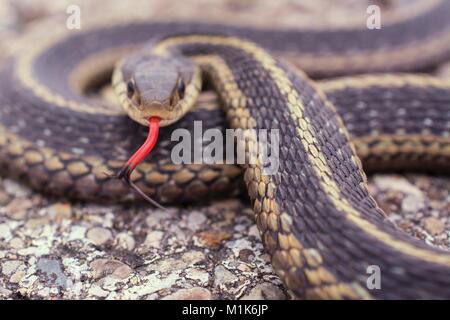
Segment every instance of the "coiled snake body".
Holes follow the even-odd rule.
[[[402,233],[389,223],[367,190],[365,177],[357,153],[368,169],[416,169],[425,166],[429,169],[447,170],[450,157],[450,84],[426,76],[404,75],[363,76],[329,81],[316,85],[301,72],[274,57],[299,55],[298,64],[310,75],[322,76],[369,71],[402,71],[428,68],[450,56],[450,2],[436,0],[434,5],[416,16],[396,21],[377,31],[362,29],[307,31],[276,31],[226,27],[205,24],[130,22],[110,20],[84,28],[81,32],[58,31],[31,50],[23,51],[3,66],[0,76],[0,160],[3,171],[21,178],[40,190],[75,198],[125,200],[134,197],[120,181],[109,179],[104,173],[115,173],[144,137],[145,128],[131,121],[115,106],[86,95],[89,89],[108,75],[112,64],[120,56],[157,35],[148,49],[163,56],[175,50],[197,61],[214,84],[231,127],[247,129],[278,129],[280,133],[280,165],[277,174],[264,176],[261,164],[246,165],[244,177],[262,239],[274,267],[288,288],[301,298],[450,298],[450,254],[431,247]],[[203,127],[225,127],[220,110],[201,105],[166,130],[162,130],[157,148],[148,161],[138,167],[131,178],[143,191],[162,203],[191,201],[207,195],[220,194],[239,183],[240,169],[230,165],[172,164],[169,156],[173,143],[168,141],[172,130],[179,127],[192,129],[193,120],[203,120]],[[382,289],[371,290],[366,287],[367,268],[374,265],[381,269]],[[37,32],[24,41],[32,42]],[[353,148],[347,129],[357,150]]]

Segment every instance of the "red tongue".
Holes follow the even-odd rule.
[[[149,125],[149,130],[147,138],[143,145],[135,152],[133,156],[130,157],[126,164],[129,168],[130,174],[141,161],[148,155],[155,145],[158,137],[160,119],[156,117],[150,117],[148,121]]]
[[[148,155],[155,145],[158,137],[159,130],[160,118],[156,117],[150,117],[148,121],[149,125],[149,130],[147,138],[143,145],[132,155],[122,168],[119,173],[117,177],[123,180],[129,185],[145,199],[152,204],[161,209],[167,210],[159,204],[148,196],[141,190],[130,180],[130,176],[132,172],[141,161]]]

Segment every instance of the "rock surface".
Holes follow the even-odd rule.
[[[0,298],[93,299],[288,299],[289,294],[273,271],[267,255],[264,251],[249,208],[239,200],[216,201],[202,207],[170,208],[168,213],[140,206],[102,205],[60,202],[60,200],[41,196],[40,204],[35,206],[24,206],[21,219],[17,219],[11,212],[16,210],[16,204],[10,205],[14,200],[22,198],[26,187],[4,178],[0,183],[0,194],[5,194],[11,200],[0,209]],[[450,248],[450,220],[447,214],[450,210],[450,179],[415,175],[377,175],[370,178],[370,188],[381,206],[390,214],[389,218],[403,230],[431,244],[444,248]],[[412,196],[416,207],[410,205]],[[14,188],[4,187],[13,184]]]

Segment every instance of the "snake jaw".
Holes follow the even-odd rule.
[[[155,145],[157,141],[159,131],[160,123],[160,118],[156,117],[152,117],[148,118],[149,130],[147,138],[143,145],[132,155],[117,174],[112,176],[114,178],[120,179],[133,189],[147,201],[153,205],[161,209],[166,210],[165,208],[145,194],[139,187],[132,182],[130,178],[131,174],[139,163],[143,161],[145,157],[149,154]]]

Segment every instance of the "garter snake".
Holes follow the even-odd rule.
[[[87,95],[88,89],[108,76],[112,65],[118,58],[156,36],[149,49],[162,57],[170,55],[174,49],[195,60],[214,85],[231,127],[249,129],[279,129],[280,135],[280,170],[274,175],[263,175],[261,163],[245,166],[244,178],[264,245],[272,260],[273,267],[290,290],[302,298],[450,298],[450,254],[431,247],[402,233],[391,224],[368,192],[360,157],[369,169],[400,168],[448,170],[450,154],[450,84],[426,76],[402,75],[362,76],[314,83],[301,71],[275,57],[299,54],[299,66],[309,74],[318,77],[363,72],[423,70],[441,62],[450,55],[450,2],[437,0],[434,6],[414,17],[395,22],[374,33],[369,30],[274,31],[203,24],[110,20],[88,24],[79,32],[55,30],[49,34],[48,25],[24,38],[27,43],[47,35],[32,49],[22,50],[3,66],[0,75],[0,161],[3,172],[24,179],[35,188],[58,195],[89,200],[110,199],[125,200],[133,197],[124,185],[105,176],[117,171],[143,138],[145,128],[131,121],[116,107]],[[162,130],[157,148],[150,159],[137,167],[130,177],[143,191],[163,203],[192,201],[210,194],[221,194],[238,184],[241,170],[231,165],[172,164],[170,158],[170,130]],[[207,127],[223,127],[222,110],[201,106],[168,128],[192,128],[193,119],[202,120]],[[381,268],[382,289],[370,290],[366,286],[368,266]],[[359,158],[350,140],[350,135],[358,151]],[[195,95],[185,94],[181,100]],[[118,80],[117,87],[126,85]]]

